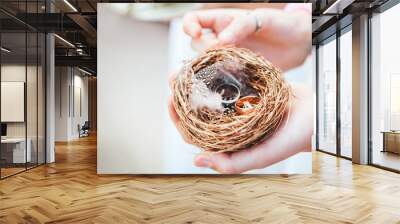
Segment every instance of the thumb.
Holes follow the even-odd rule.
[[[218,37],[220,44],[224,45],[235,44],[236,44],[246,38],[250,35],[253,34],[256,28],[256,23],[253,17],[249,14],[245,14],[243,15],[238,17],[233,20],[232,21],[223,31],[219,33]]]
[[[233,167],[228,154],[224,153],[203,153],[196,156],[194,162],[196,166],[200,167],[204,167],[213,169],[221,173],[225,174],[229,174],[236,173],[236,171],[234,167]]]
[[[256,168],[255,160],[251,154],[250,150],[244,150],[244,151],[232,153],[211,153],[205,152],[200,154],[195,157],[194,162],[196,166],[200,167],[204,167],[213,169],[223,174],[238,174],[254,168]]]

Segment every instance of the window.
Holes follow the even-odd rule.
[[[340,123],[341,121],[340,128],[340,154],[345,157],[352,158],[352,35],[351,26],[350,26],[343,31],[340,37]]]
[[[336,40],[334,35],[331,40],[319,46],[318,51],[318,149],[324,151],[332,153],[336,153]]]
[[[396,28],[400,19],[400,5],[397,5],[379,14],[374,15],[371,19],[372,38],[372,44],[371,65],[372,69],[371,76],[371,97],[370,102],[371,106],[370,117],[371,123],[371,133],[372,147],[370,155],[371,162],[376,165],[386,167],[391,169],[400,170],[400,83],[400,64],[398,61],[398,55],[400,51],[400,34]]]

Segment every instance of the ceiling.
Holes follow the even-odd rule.
[[[312,32],[313,38],[313,44],[316,44],[327,38],[335,33],[339,30],[351,24],[354,16],[355,17],[367,12],[372,12],[390,0],[310,0],[313,4]]]
[[[97,5],[97,1],[89,0],[69,0],[65,2],[64,0],[48,0],[46,5],[46,0],[22,0],[0,0],[0,19],[2,35],[2,45],[13,51],[6,54],[2,53],[3,60],[11,60],[15,61],[20,60],[27,53],[27,59],[32,58],[37,48],[30,42],[34,35],[29,34],[29,32],[37,33],[50,32],[56,33],[55,43],[56,65],[61,65],[78,66],[89,71],[94,74],[96,73],[96,59],[97,55],[96,46],[96,34],[97,20],[96,15]],[[25,45],[25,31],[28,31],[27,40],[29,44]],[[64,40],[70,43],[68,45]]]
[[[21,39],[23,35],[18,33],[27,29],[31,31],[48,32],[55,32],[60,38],[55,38],[56,50],[56,65],[67,65],[84,67],[96,73],[96,66],[97,48],[96,44],[97,36],[97,3],[110,2],[136,2],[134,1],[102,0],[46,0],[38,0],[31,1],[21,0],[1,0],[0,5],[0,19],[2,32],[14,34],[8,34],[3,38],[9,38],[14,41],[17,49],[17,45],[25,46]],[[356,16],[361,13],[379,6],[388,0],[306,0],[302,1],[292,0],[286,2],[303,2],[312,3],[313,13],[312,21],[313,23],[313,44],[335,32],[337,21],[342,20],[341,25],[346,26],[346,20],[351,24],[351,17]],[[277,0],[271,0],[268,2],[282,2]],[[15,54],[19,53],[16,49]],[[31,51],[29,47],[27,51]]]

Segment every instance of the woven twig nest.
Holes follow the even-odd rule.
[[[180,119],[181,129],[188,138],[190,142],[207,151],[222,152],[236,151],[248,148],[274,133],[282,121],[290,106],[291,89],[289,85],[284,79],[280,70],[275,67],[261,56],[255,54],[247,49],[231,47],[222,47],[207,51],[191,61],[187,62],[173,82],[173,105]]]

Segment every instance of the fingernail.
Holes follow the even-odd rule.
[[[212,165],[210,160],[208,158],[204,157],[200,157],[197,162],[197,165],[200,167],[211,167],[211,165]]]

